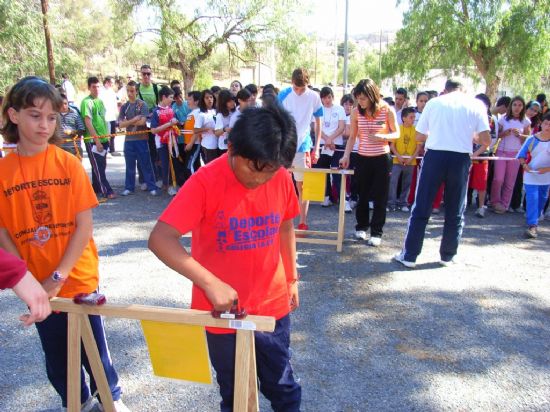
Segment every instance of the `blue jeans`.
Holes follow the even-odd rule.
[[[550,185],[536,185],[524,184],[526,196],[527,209],[526,210],[526,222],[528,226],[536,226],[540,217],[544,210],[544,207],[548,198]]]
[[[423,159],[417,185],[415,201],[413,205],[405,239],[404,256],[406,261],[415,262],[422,249],[426,226],[429,220],[432,209],[432,203],[442,183],[445,184],[444,200],[445,206],[445,219],[440,249],[441,260],[449,261],[456,255],[464,224],[464,218],[469,172],[471,162],[469,154],[448,151],[428,150]]]
[[[274,412],[299,412],[301,400],[301,386],[295,381],[290,363],[290,317],[288,315],[276,321],[275,332],[255,332],[255,343],[257,370],[258,377],[260,384],[260,390],[271,403]],[[207,332],[207,336],[210,358],[216,373],[222,399],[220,404],[222,412],[228,412],[233,411],[233,402],[235,363],[236,334],[215,334]]]
[[[47,376],[52,385],[62,399],[62,406],[67,407],[67,335],[67,313],[52,313],[48,318],[41,322],[35,324],[39,335],[45,356]],[[102,317],[95,315],[88,315],[90,323],[110,389],[114,401],[121,398],[121,389],[118,385],[118,375],[112,363],[108,347]],[[90,377],[90,389],[86,384],[84,371],[81,367],[81,403],[85,402],[97,389],[88,360],[82,344],[82,365]]]
[[[147,140],[137,140],[133,141],[124,141],[124,153],[126,166],[125,185],[125,189],[133,192],[135,189],[136,163],[143,175],[143,179],[147,186],[148,191],[156,190],[157,188],[153,173],[153,168],[151,162],[148,143]]]

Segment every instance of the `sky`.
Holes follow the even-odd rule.
[[[398,8],[395,0],[349,0],[349,14],[348,31],[350,35],[365,34],[377,32],[384,30],[396,31],[402,27],[402,16],[407,7],[407,2],[403,0]],[[322,37],[334,37],[335,29],[338,33],[339,37],[343,38],[345,19],[345,0],[316,0],[312,14],[305,19],[302,29],[306,32],[313,32]]]

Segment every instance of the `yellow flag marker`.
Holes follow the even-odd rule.
[[[188,325],[141,320],[142,327],[147,344],[154,373],[158,376],[206,384],[212,384],[212,379],[205,330],[203,326]]]
[[[325,196],[326,174],[324,173],[304,172],[303,191],[302,196],[303,200],[318,201],[323,201]]]

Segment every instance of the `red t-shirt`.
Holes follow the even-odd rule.
[[[11,288],[17,284],[25,274],[27,270],[25,262],[17,257],[2,249],[0,249],[0,289]]]
[[[201,169],[189,179],[158,220],[175,227],[182,235],[192,230],[191,256],[203,266],[237,291],[240,306],[245,308],[249,314],[271,316],[280,319],[290,312],[287,281],[280,251],[279,229],[283,221],[294,218],[299,212],[297,197],[288,171],[282,168],[266,183],[255,189],[248,189],[239,182],[230,167],[227,153]],[[202,289],[194,285],[191,305],[192,309],[211,310],[212,306]]]

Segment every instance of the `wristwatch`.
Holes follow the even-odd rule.
[[[57,271],[54,271],[51,276],[51,278],[54,282],[58,283],[60,282],[64,282],[66,279],[61,272]]]

